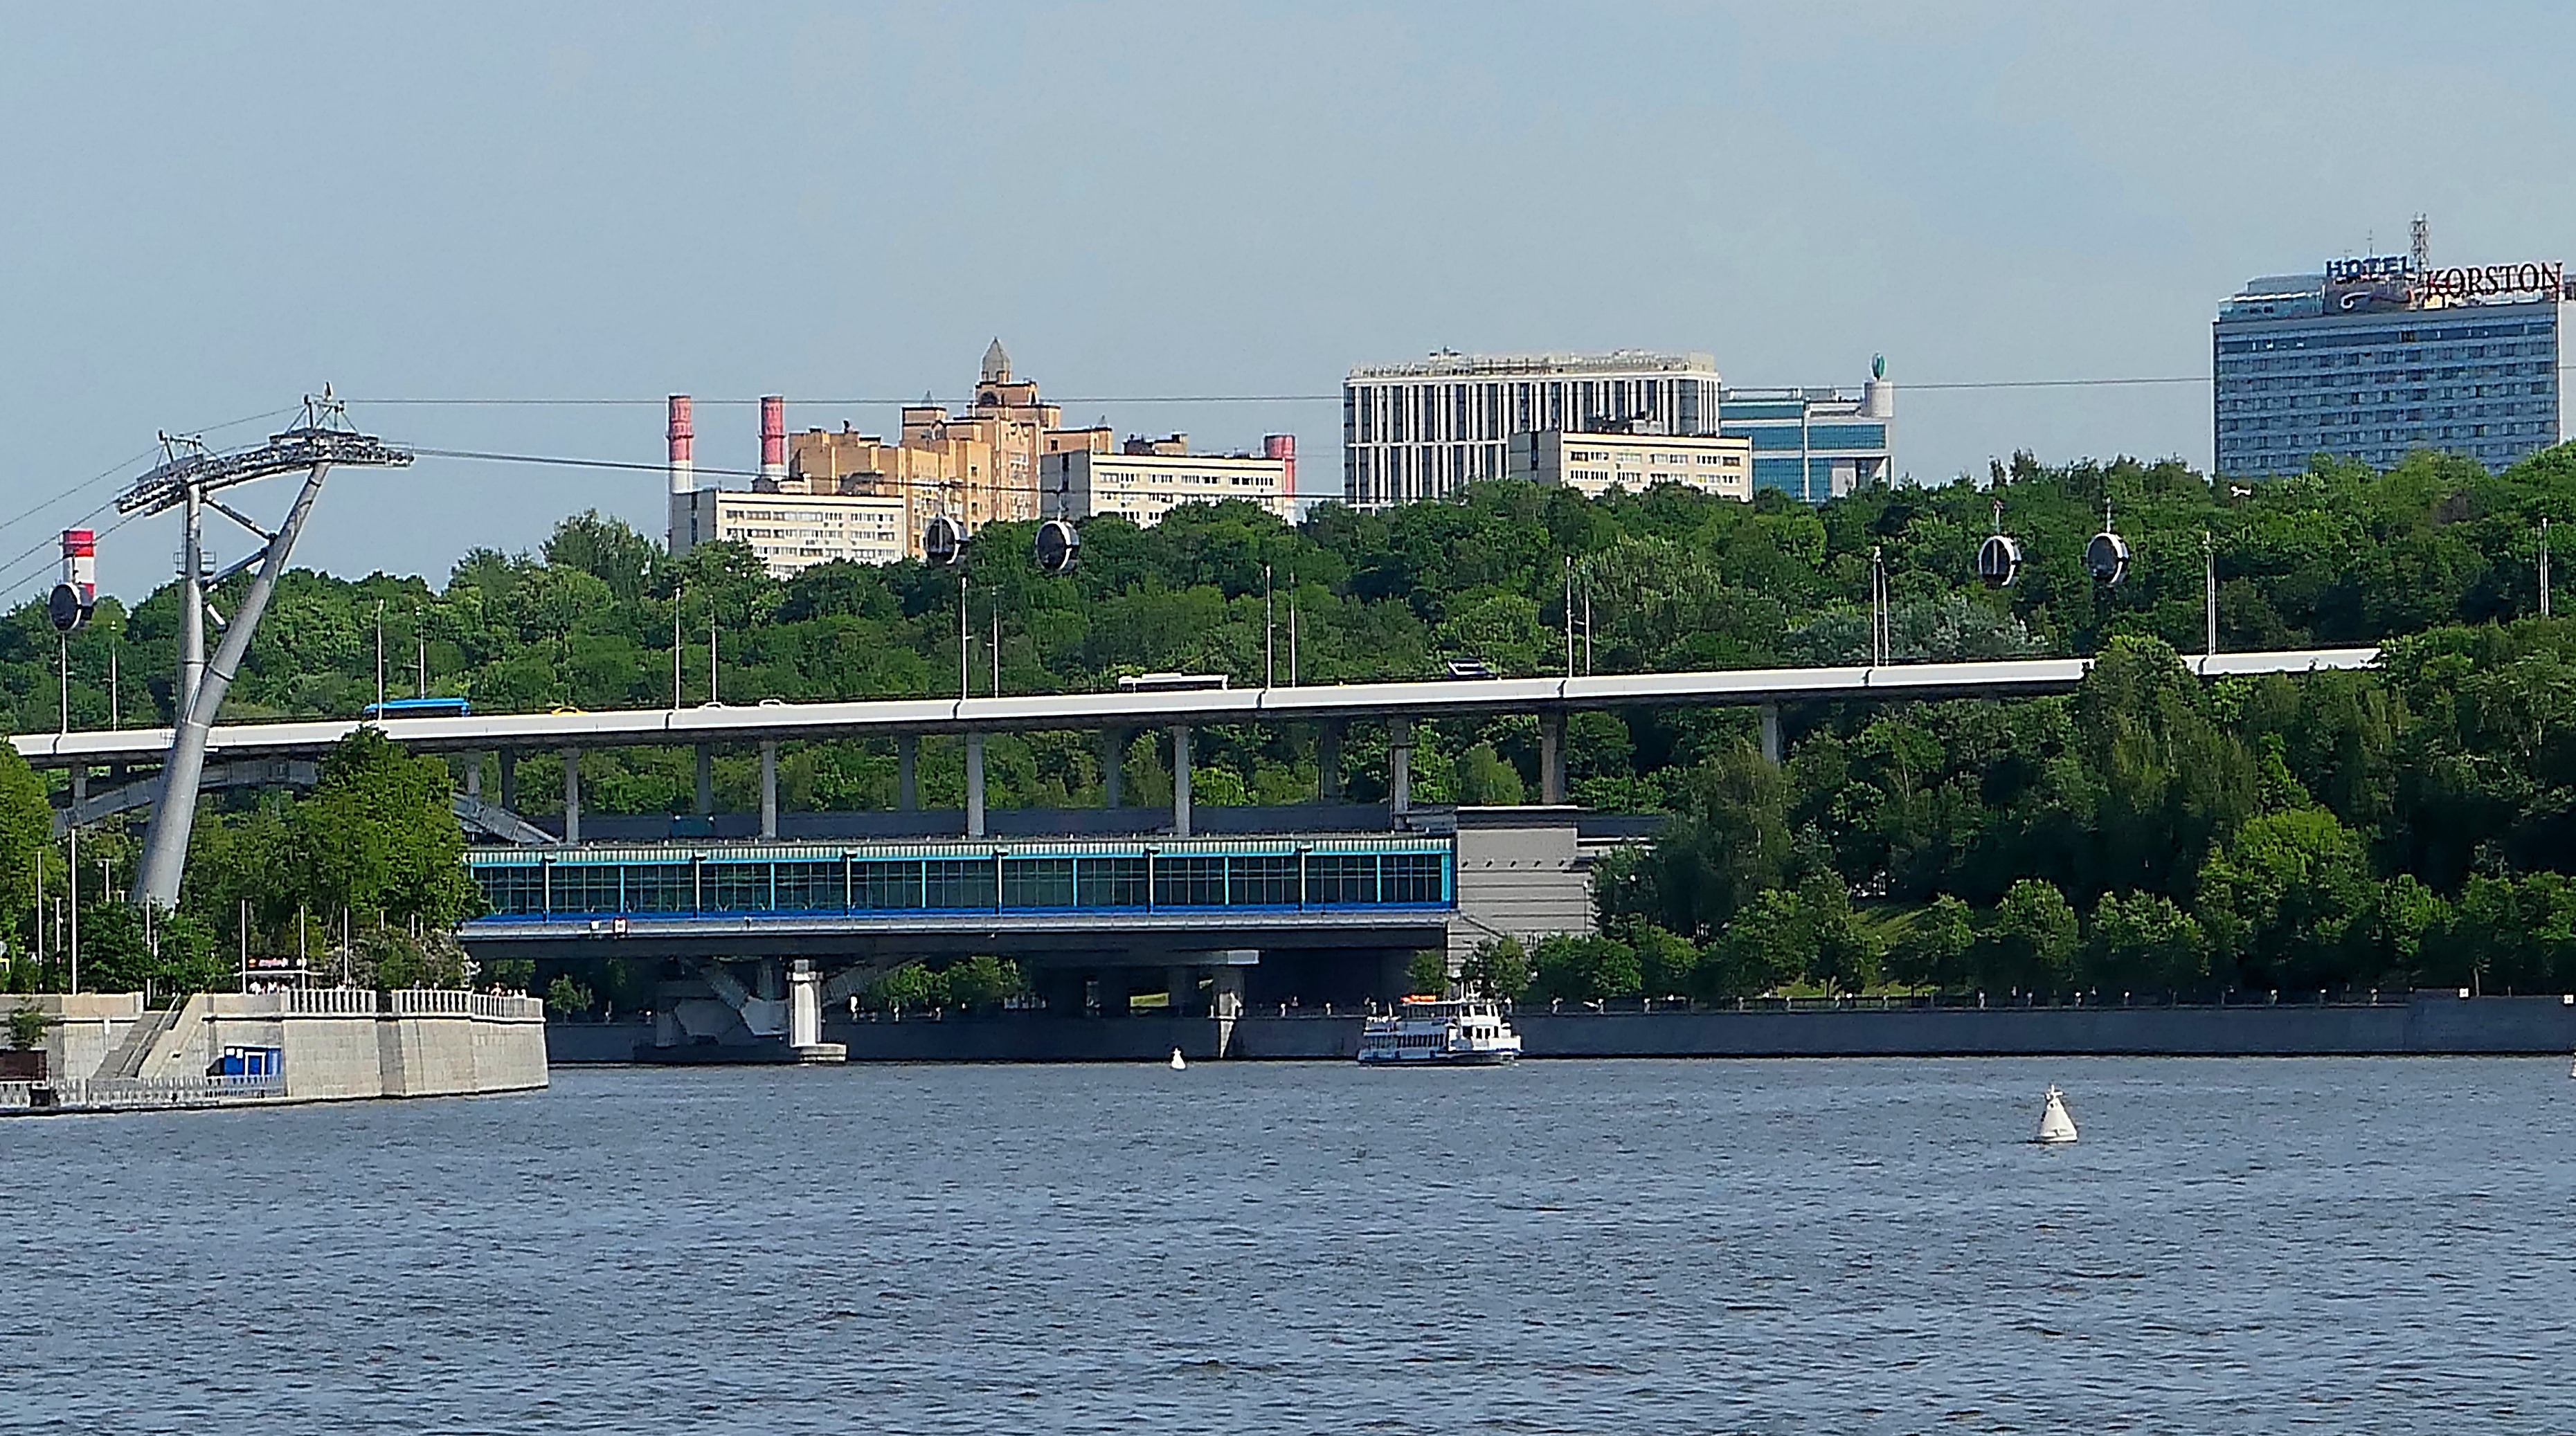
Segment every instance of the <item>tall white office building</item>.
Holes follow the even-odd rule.
[[[1717,433],[1721,381],[1712,355],[1620,351],[1603,355],[1472,356],[1443,352],[1413,363],[1355,367],[1345,379],[1344,494],[1353,507],[1370,509],[1449,494],[1468,482],[1507,475],[1509,441],[1515,435],[1550,430],[1656,432],[1680,437]]]

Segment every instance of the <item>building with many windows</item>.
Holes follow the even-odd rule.
[[[1595,433],[1549,430],[1514,435],[1507,446],[1505,476],[1571,487],[1594,499],[1616,486],[1635,494],[1662,484],[1677,484],[1744,501],[1752,497],[1752,447],[1748,439],[1703,435],[1676,436],[1647,433]]]
[[[1090,448],[1071,448],[1041,456],[1040,475],[1047,517],[1076,518],[1116,513],[1142,527],[1153,526],[1177,505],[1235,500],[1252,503],[1283,519],[1294,519],[1294,441],[1290,435],[1267,436],[1262,454],[1191,454],[1184,434],[1159,439],[1130,438],[1115,452]]]
[[[1593,432],[1620,426],[1652,426],[1677,437],[1716,433],[1721,382],[1712,355],[1621,351],[1603,355],[1472,356],[1443,352],[1413,363],[1353,368],[1344,386],[1344,496],[1356,508],[1371,509],[1449,494],[1471,481],[1504,476],[1513,436],[1546,431]]]
[[[2256,279],[2223,303],[2213,327],[2215,469],[2227,477],[2259,477],[2301,473],[2318,454],[2356,459],[2385,469],[2418,447],[2460,454],[2495,470],[2560,441],[2564,433],[2558,367],[2561,308],[2569,292],[2557,263],[2438,269],[2426,263],[2420,233],[2416,253],[2335,260],[2318,272]]]
[[[1894,385],[1885,378],[1882,356],[1873,360],[1872,376],[1857,393],[1833,388],[1728,388],[1723,391],[1720,434],[1751,443],[1754,488],[1778,490],[1806,502],[1821,503],[1859,488],[1893,483]]]
[[[721,490],[706,487],[689,494],[677,552],[684,553],[697,542],[731,540],[748,545],[773,577],[786,578],[805,568],[835,560],[877,565],[899,561],[915,551],[920,526],[912,520],[916,509],[907,492],[870,496]]]

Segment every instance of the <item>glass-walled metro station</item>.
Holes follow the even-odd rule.
[[[938,916],[951,913],[1258,910],[1270,912],[1445,909],[1455,905],[1454,850],[1448,838],[1400,836],[1254,840],[893,844],[767,844],[730,847],[473,848],[466,859],[489,907],[483,923],[560,919],[780,916]]]

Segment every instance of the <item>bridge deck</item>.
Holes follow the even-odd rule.
[[[1047,694],[973,699],[909,699],[600,712],[387,719],[376,724],[397,741],[420,751],[441,752],[862,738],[925,733],[1121,729],[1173,725],[1400,717],[1427,719],[1646,706],[1740,706],[1803,700],[2016,697],[2070,691],[2080,683],[2090,659],[2058,658],[1870,667],[1721,670],[1683,673],[1355,684],[1146,693]],[[38,767],[157,762],[169,751],[170,729],[21,734],[10,741]],[[233,724],[214,728],[208,754],[232,759],[318,757],[362,723],[352,718],[304,722]],[[2375,647],[2224,654],[2186,660],[2205,677],[2364,668],[2377,660]]]

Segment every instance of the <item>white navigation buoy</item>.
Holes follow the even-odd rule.
[[[2042,1144],[2072,1143],[2078,1140],[2078,1130],[2065,1105],[2062,1093],[2052,1083],[2045,1092],[2043,1113],[2035,1141]]]
[[[1187,1064],[1180,1048],[1174,1047],[1171,1052],[1168,1065],[1171,1070],[1177,1071],[1186,1070]]]

